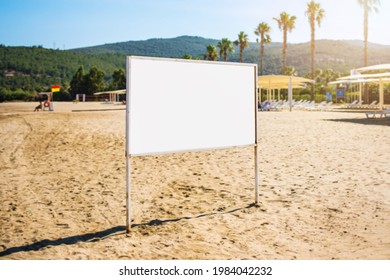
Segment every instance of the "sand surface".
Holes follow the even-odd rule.
[[[132,158],[132,211],[133,225],[131,233],[125,233],[126,213],[125,111],[124,106],[95,103],[77,104],[56,102],[53,112],[32,112],[36,103],[1,103],[0,109],[0,259],[200,259],[204,260],[257,259],[390,259],[390,119],[366,119],[363,113],[339,112],[259,112],[259,149],[260,206],[254,207],[254,170],[253,147]],[[94,109],[117,110],[77,112],[71,110]]]

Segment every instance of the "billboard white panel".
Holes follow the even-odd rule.
[[[256,92],[257,70],[255,64],[228,63],[173,59],[139,57],[129,56],[127,62],[127,155],[144,155],[162,153],[198,150],[256,144]]]

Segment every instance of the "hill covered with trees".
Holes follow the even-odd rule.
[[[167,57],[181,57],[186,54],[189,54],[193,56],[199,56],[203,57],[207,45],[212,44],[217,44],[218,40],[212,39],[206,39],[201,37],[191,36],[181,36],[175,38],[165,39],[159,38],[137,41],[131,41],[108,44],[84,48],[73,49],[73,51],[86,54],[94,54],[113,53],[117,54],[146,56]]]
[[[101,71],[103,75],[103,86],[108,89],[113,87],[114,73],[125,68],[125,56],[132,55],[179,58],[184,56],[193,58],[204,59],[207,45],[217,45],[220,40],[191,36],[181,36],[176,38],[164,39],[152,39],[140,41],[132,41],[68,50],[61,50],[45,49],[40,46],[28,47],[11,47],[0,45],[0,101],[13,99],[12,94],[17,93],[24,93],[28,96],[40,91],[47,91],[52,84],[60,84],[64,93],[70,93],[70,84],[81,65],[87,73],[93,67],[94,71]],[[349,41],[317,40],[316,45],[315,65],[317,69],[332,69],[338,72],[345,72],[363,65],[363,41]],[[294,67],[296,74],[304,77],[310,70],[310,42],[298,44],[288,44],[287,59],[287,64]],[[272,43],[265,46],[264,69],[264,74],[279,74],[282,62],[282,43]],[[369,64],[390,63],[390,46],[369,44]],[[260,51],[259,44],[251,42],[243,54],[243,62],[254,63],[259,63]],[[228,55],[227,61],[239,61],[239,49],[235,46],[235,52]]]
[[[94,55],[108,53],[164,57],[182,57],[187,54],[197,58],[203,59],[207,45],[217,45],[220,40],[189,36],[181,36],[176,38],[166,39],[151,39],[143,41],[132,41],[75,49],[73,51],[85,54],[90,54]],[[363,41],[356,40],[352,41],[342,40],[316,40],[316,68],[323,69],[331,68],[336,71],[343,72],[363,66]],[[288,44],[287,63],[295,68],[300,76],[306,75],[309,70],[310,42],[297,44]],[[282,61],[282,43],[272,43],[265,46],[265,74],[279,74]],[[377,44],[369,44],[370,54],[369,64],[389,63],[390,59],[390,46],[386,46]],[[259,44],[250,41],[249,48],[244,50],[244,62],[255,63],[259,63]],[[230,61],[239,62],[239,52],[238,47],[235,47],[235,52],[227,58]]]

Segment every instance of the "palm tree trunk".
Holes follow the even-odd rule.
[[[264,39],[262,36],[261,40],[260,55],[260,74],[263,75],[263,67],[264,51]]]
[[[364,66],[367,67],[368,65],[368,11],[369,13],[368,0],[364,1]],[[365,101],[366,103],[368,99],[368,87],[367,82],[364,87],[363,94]]]
[[[240,46],[240,59],[239,57],[241,64],[243,60],[243,47]]]
[[[286,60],[287,44],[287,28],[285,27],[283,31],[283,54],[282,67],[282,71],[286,66]]]
[[[364,65],[365,67],[368,66],[368,5],[367,1],[365,1],[364,12]]]
[[[311,27],[311,79],[314,80],[314,63],[315,45],[315,23],[314,18],[312,18],[310,23]],[[311,100],[314,100],[314,86],[312,83],[311,88]]]

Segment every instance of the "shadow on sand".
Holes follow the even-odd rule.
[[[388,118],[358,118],[360,119],[354,118],[345,118],[341,119],[328,119],[324,121],[343,122],[358,124],[369,125],[373,125],[390,126],[390,119]]]
[[[126,226],[117,226],[101,231],[97,232],[71,236],[63,238],[52,240],[45,239],[34,243],[22,246],[8,248],[5,250],[0,252],[0,257],[8,256],[9,255],[20,252],[36,251],[50,246],[73,245],[82,242],[96,242],[110,237],[119,235],[126,234]],[[209,216],[228,214],[258,206],[255,204],[251,204],[247,206],[224,212],[218,212],[203,214],[191,217],[182,217],[173,219],[161,220],[156,219],[142,224],[133,224],[131,228],[150,226],[157,226],[162,225],[166,223],[178,222],[182,220],[187,220],[196,219]]]

